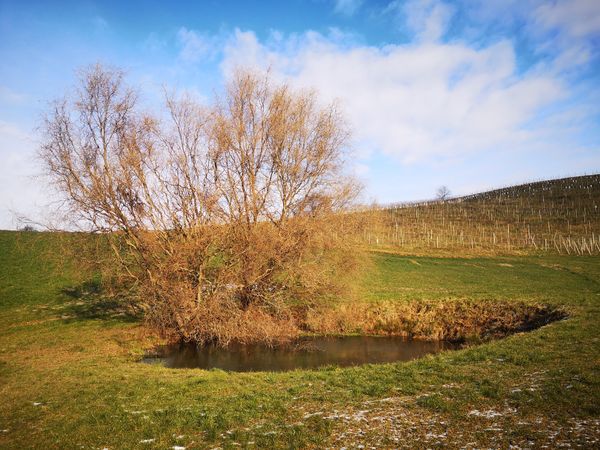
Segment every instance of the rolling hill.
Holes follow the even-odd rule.
[[[600,175],[597,174],[528,183],[450,199],[445,201],[431,201],[395,204],[375,209],[374,214],[377,220],[363,231],[363,239],[371,245],[404,249],[465,249],[497,252],[538,251],[583,255],[600,253]]]

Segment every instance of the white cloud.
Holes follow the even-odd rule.
[[[406,2],[401,6],[406,19],[406,24],[410,30],[414,33],[416,40],[423,41],[436,41],[442,38],[447,29],[448,25],[453,14],[452,8],[445,3],[433,0],[411,0]],[[399,9],[401,5],[396,1],[391,4],[396,4]]]
[[[336,13],[348,16],[351,16],[359,9],[363,2],[363,0],[335,0],[335,6],[334,10]]]
[[[353,128],[357,143],[367,155],[370,151],[381,151],[406,163],[431,160],[441,157],[452,158],[473,152],[514,145],[532,139],[535,132],[529,125],[544,108],[560,100],[565,94],[565,88],[557,78],[534,73],[518,76],[513,47],[509,41],[502,41],[488,47],[476,49],[462,43],[421,42],[416,44],[379,47],[359,45],[344,46],[340,41],[314,32],[291,36],[277,42],[261,43],[253,32],[238,31],[225,50],[224,72],[237,64],[270,67],[277,77],[286,77],[299,86],[316,88],[326,100],[339,99]]]
[[[34,154],[35,144],[30,135],[15,123],[0,120],[0,229],[13,228],[17,225],[14,214],[24,215],[30,218],[36,218],[39,213],[39,204],[46,202],[48,197],[43,191],[48,190],[32,181],[36,169],[34,161]]]
[[[600,37],[600,0],[488,0],[484,2],[473,0],[466,0],[467,14],[477,24],[493,23],[500,26],[506,26],[510,29],[517,26],[524,35],[535,53],[543,55],[550,61],[546,68],[557,72],[580,68],[598,56],[599,50],[596,40]]]
[[[595,0],[487,0],[483,2],[479,0],[463,0],[469,17],[479,22],[491,22],[513,24],[517,22],[534,25],[543,30],[552,30],[575,37],[587,37],[600,34],[600,2]]]
[[[186,63],[194,63],[206,58],[207,59],[213,58],[216,54],[221,46],[218,37],[206,34],[202,34],[196,31],[187,29],[186,27],[182,27],[178,30],[177,39],[181,49],[180,48],[179,58]]]
[[[593,0],[564,0],[553,2],[544,2],[538,5],[533,11],[529,25],[532,35],[537,37],[539,44],[539,49],[544,52],[557,54],[553,62],[553,69],[559,71],[579,68],[590,61],[599,50],[593,41],[600,37],[600,2]]]
[[[26,96],[11,89],[6,86],[0,85],[0,103],[13,104],[22,104],[26,100]]]
[[[600,2],[596,0],[561,0],[563,1],[546,2],[539,5],[534,12],[536,22],[547,29],[557,29],[575,38],[583,38],[600,34]]]
[[[370,169],[368,165],[363,163],[355,162],[352,168],[352,169],[354,173],[355,174],[360,177],[367,175],[369,173]]]
[[[95,16],[92,21],[97,31],[104,31],[108,29],[109,28],[109,24],[108,23],[104,18],[100,16]]]
[[[224,59],[222,62],[222,68],[225,73],[230,73],[237,66],[255,66],[259,65],[268,67],[271,64],[263,59],[268,57],[268,53],[258,39],[254,32],[250,31],[243,31],[236,29],[233,34],[232,38],[226,43],[224,50]],[[277,42],[282,43],[284,39],[280,38]]]
[[[24,142],[28,139],[28,135],[19,127],[16,124],[2,120],[0,120],[0,148],[6,149],[10,147],[9,143],[13,145],[15,141]],[[18,145],[19,149],[22,145]]]
[[[150,32],[142,44],[142,48],[151,52],[155,52],[163,50],[167,47],[167,40],[159,35],[159,34],[155,32]],[[181,32],[181,28],[179,31]]]

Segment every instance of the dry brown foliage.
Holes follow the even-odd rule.
[[[312,307],[314,297],[339,290],[338,275],[354,266],[352,239],[358,217],[339,213],[350,208],[360,188],[344,171],[344,154],[349,136],[335,105],[320,106],[314,93],[297,91],[272,82],[267,75],[240,70],[230,79],[223,96],[210,105],[201,105],[189,97],[166,96],[166,111],[153,115],[140,113],[137,94],[125,85],[122,71],[97,65],[81,71],[79,88],[70,96],[54,103],[42,126],[45,137],[39,154],[55,187],[64,197],[64,210],[72,226],[103,235],[112,252],[99,259],[111,279],[137,293],[138,305],[146,310],[147,321],[167,335],[180,339],[227,344],[230,340],[271,342],[294,336],[298,331],[295,311]]]
[[[378,335],[394,335],[418,339],[460,341],[471,339],[492,338],[502,337],[514,332],[527,331],[566,317],[566,312],[548,305],[499,301],[447,300],[441,301],[354,303],[340,303],[333,308],[325,308],[313,311],[306,317],[304,327],[309,331],[320,334],[341,334],[354,333]]]

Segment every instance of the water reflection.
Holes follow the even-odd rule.
[[[330,365],[344,367],[372,363],[407,361],[444,350],[457,348],[457,344],[440,341],[422,341],[408,340],[396,337],[378,337],[353,336],[349,337],[320,337],[306,338],[284,347],[271,348],[260,345],[232,345],[227,348],[209,346],[200,348],[194,345],[186,344],[160,347],[157,352],[158,356],[144,358],[143,363],[162,363],[169,368],[198,368],[207,369],[216,368],[235,372],[258,371],[284,371],[296,369],[307,369]]]

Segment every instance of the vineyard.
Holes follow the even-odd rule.
[[[578,255],[600,254],[600,174],[536,182],[503,188],[466,196],[443,200],[396,204],[371,210],[374,219],[363,231],[363,239],[368,245],[404,249],[460,249],[485,250],[496,252],[539,251]]]

